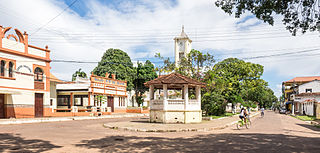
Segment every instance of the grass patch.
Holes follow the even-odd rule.
[[[213,115],[209,117],[212,117],[212,119],[218,119],[219,118],[231,116],[239,114],[239,113],[234,114],[230,113],[225,113],[225,114],[217,116]]]
[[[304,115],[305,116],[296,116],[296,118],[297,118],[304,121],[312,121],[316,120],[316,117],[312,116],[308,116]]]

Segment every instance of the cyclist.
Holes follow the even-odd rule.
[[[242,108],[240,112],[239,118],[246,123],[246,120],[247,112],[245,108]]]
[[[263,107],[259,110],[261,110],[261,115],[263,118],[264,114],[264,108]]]

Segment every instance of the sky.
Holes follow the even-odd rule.
[[[174,37],[180,34],[182,25],[184,25],[186,33],[192,41],[192,48],[203,52],[213,54],[218,62],[229,57],[241,58],[248,62],[258,63],[264,66],[264,72],[263,79],[269,82],[269,86],[279,97],[281,93],[281,83],[298,76],[314,76],[319,75],[320,61],[318,63],[320,47],[320,36],[319,32],[308,33],[294,37],[287,31],[281,21],[281,17],[275,17],[275,24],[271,26],[257,19],[251,13],[246,13],[240,18],[236,18],[225,13],[214,5],[214,0],[130,0],[78,0],[70,7],[68,7],[75,0],[0,0],[0,26],[16,28],[29,34],[29,44],[41,47],[48,45],[51,52],[51,60],[100,61],[103,54],[108,48],[117,48],[127,52],[133,62],[149,60],[157,65],[161,63],[153,56],[159,52],[164,56],[173,59],[174,55]],[[63,80],[70,80],[73,73],[80,68],[89,74],[98,63],[67,63],[51,62],[51,71],[55,76]]]

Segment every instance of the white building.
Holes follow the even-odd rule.
[[[171,73],[171,74],[159,77],[153,80],[146,82],[145,85],[149,87],[150,101],[150,122],[171,123],[197,123],[202,121],[201,98],[201,89],[205,84],[177,73]],[[167,93],[171,90],[179,90],[181,94],[181,98],[170,98]],[[154,96],[154,89],[163,90],[163,96],[157,97]],[[190,99],[189,94],[191,90],[196,93],[194,99]]]
[[[187,56],[187,54],[189,54],[192,48],[192,44],[191,46],[192,41],[187,35],[184,31],[184,26],[182,26],[182,30],[180,35],[174,38],[175,46],[174,51],[175,49],[175,64],[177,68],[179,64],[179,63],[182,58]]]
[[[314,116],[316,112],[315,111],[315,105],[320,102],[320,82],[319,80],[315,80],[310,82],[302,84],[299,86],[298,87],[298,93],[294,95],[294,104],[295,108],[294,109],[295,113],[308,115],[310,116]]]
[[[0,26],[0,118],[20,118],[41,117],[53,111],[50,105],[50,52],[47,47],[41,48],[29,44],[28,39],[28,35],[26,32],[22,33],[17,29],[11,30],[11,27],[5,27]]]

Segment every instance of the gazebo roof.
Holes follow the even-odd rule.
[[[147,86],[154,85],[156,89],[157,88],[162,88],[163,83],[164,84],[168,84],[168,88],[180,88],[182,85],[187,84],[190,86],[200,86],[204,87],[205,85],[205,83],[197,81],[197,80],[184,76],[178,73],[172,73],[170,74],[161,76],[153,80],[149,81],[144,84]]]

